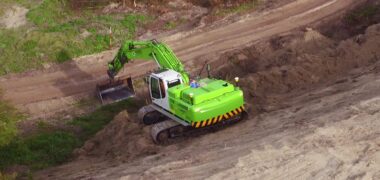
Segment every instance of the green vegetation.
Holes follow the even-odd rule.
[[[28,20],[29,20],[36,25],[40,27],[49,27],[59,25],[65,22],[70,20],[72,13],[67,9],[65,1],[59,0],[45,0],[38,6],[31,9],[30,10],[27,15]]]
[[[170,30],[175,28],[176,26],[177,28],[178,23],[174,21],[169,21],[171,22],[167,22],[164,27],[165,29]]]
[[[16,124],[22,117],[17,111],[6,103],[1,101],[0,102],[0,147],[9,144],[13,138],[17,135],[17,129]]]
[[[181,18],[176,20],[166,22],[164,26],[164,29],[168,30],[172,30],[178,27],[178,26],[183,24],[186,23],[186,20]]]
[[[60,131],[55,132],[42,132],[27,138],[16,138],[9,144],[0,148],[0,169],[16,164],[21,165],[27,165],[33,169],[38,169],[64,162],[71,154],[73,149],[81,143],[79,141],[72,133]]]
[[[55,130],[46,123],[42,122],[38,122],[37,125],[39,131],[28,137],[19,137],[13,138],[11,142],[3,146],[0,146],[0,170],[13,165],[28,165],[32,170],[44,168],[52,165],[56,165],[64,162],[69,158],[74,149],[80,147],[83,143],[106,125],[120,112],[126,109],[134,111],[137,111],[137,102],[127,100],[115,104],[104,106],[86,116],[74,118],[69,124],[70,125],[81,128],[80,134],[75,134],[72,132],[65,130]]]
[[[30,8],[33,4],[38,3],[39,0],[1,0],[0,5],[0,16],[3,15],[6,10],[10,7],[15,4],[17,4],[26,8]]]
[[[122,111],[127,109],[131,111],[137,111],[137,107],[139,107],[135,101],[129,100],[125,100],[127,101],[122,101],[118,103],[113,104],[101,107],[92,113],[91,114],[76,118],[69,122],[70,125],[78,126],[82,129],[80,137],[82,140],[86,140],[92,136],[110,122],[114,117],[116,115]]]
[[[16,174],[9,175],[3,174],[0,172],[0,179],[3,180],[12,180],[16,179]]]
[[[252,1],[240,4],[237,6],[232,7],[228,8],[223,8],[219,9],[213,13],[215,14],[213,15],[220,16],[225,16],[229,14],[243,13],[255,8],[259,4],[259,0],[252,0]]]
[[[346,17],[346,22],[351,25],[353,25],[365,22],[366,23],[370,23],[380,11],[380,7],[371,4],[367,4],[362,7],[355,10],[349,13]]]
[[[151,21],[152,17],[141,14],[100,14],[87,10],[75,11],[71,10],[65,0],[5,0],[0,3],[0,15],[6,8],[16,4],[21,5],[31,10],[27,14],[28,25],[15,29],[0,29],[0,75],[13,72],[21,72],[33,68],[39,68],[45,63],[55,62],[60,63],[67,61],[75,57],[101,52],[109,48],[110,41],[115,44],[134,37],[139,27]],[[82,131],[79,135],[67,130],[55,129],[41,121],[37,123],[38,131],[29,137],[17,136],[17,130],[16,123],[23,118],[15,109],[0,100],[0,170],[13,165],[26,165],[33,169],[39,169],[64,162],[68,159],[75,148],[79,147],[89,138],[111,121],[115,115],[128,107],[135,105],[133,101],[125,101],[115,104],[102,107],[90,114],[83,117],[79,117],[72,120],[68,125],[81,127]],[[12,177],[0,174],[0,179]],[[109,34],[110,27],[112,31],[112,40]]]
[[[66,0],[45,0],[40,3],[29,3],[33,0],[19,0],[21,4],[31,8],[27,15],[27,19],[30,24],[18,29],[0,29],[0,60],[0,76],[12,72],[21,72],[33,68],[41,67],[45,63],[56,62],[61,63],[76,57],[100,52],[108,49],[111,41],[109,33],[109,28],[113,30],[112,39],[112,44],[118,44],[127,39],[134,38],[139,26],[141,26],[152,20],[152,17],[141,14],[118,14],[98,15],[94,12],[88,10],[78,11],[71,10]],[[10,4],[10,0],[5,0]],[[5,4],[5,1],[0,4]]]

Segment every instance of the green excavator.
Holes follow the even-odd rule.
[[[98,93],[100,100],[104,103],[111,103],[130,98],[135,95],[135,92],[131,78],[124,80],[115,80],[115,77],[125,64],[133,60],[153,60],[158,64],[159,68],[156,72],[150,74],[147,81],[149,85],[150,98],[152,103],[141,108],[138,113],[139,120],[147,125],[152,125],[151,135],[155,143],[161,143],[166,142],[170,139],[180,136],[198,129],[203,129],[213,127],[218,127],[234,123],[242,120],[245,116],[243,91],[240,88],[226,81],[209,77],[203,79],[193,80],[190,82],[189,75],[185,70],[183,65],[170,48],[164,43],[154,40],[150,41],[128,41],[124,43],[112,61],[108,63],[108,68],[107,73],[110,79],[110,83],[98,86]],[[237,82],[239,78],[235,78]]]

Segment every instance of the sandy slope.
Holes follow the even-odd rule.
[[[312,30],[299,34],[284,36],[284,48],[267,51],[261,49],[269,49],[265,45],[252,47],[232,52],[236,56],[246,56],[250,51],[261,50],[258,57],[241,58],[239,63],[234,61],[234,68],[243,72],[241,85],[246,91],[247,104],[260,107],[258,112],[252,111],[249,119],[234,126],[216,132],[189,138],[169,146],[155,146],[147,137],[149,129],[134,122],[135,115],[122,112],[106,127],[84,145],[79,151],[80,156],[72,162],[38,172],[35,176],[40,179],[52,178],[57,179],[380,179],[380,173],[380,24],[369,27],[365,34],[339,42],[330,39]],[[253,73],[251,68],[243,69],[249,63],[258,63],[257,68]],[[255,95],[248,92],[255,89]],[[264,97],[265,102],[256,96]],[[229,52],[221,56],[230,56]]]
[[[161,39],[168,43],[185,63],[188,68],[193,68],[201,65],[199,57],[206,58],[222,51],[239,47],[258,40],[268,38],[276,34],[284,33],[296,28],[299,28],[311,23],[320,21],[325,18],[338,13],[356,4],[363,2],[365,0],[299,0],[282,7],[247,19],[206,32],[192,35],[184,38],[177,35]],[[0,78],[0,86],[4,93],[4,98],[10,101],[18,107],[35,117],[42,118],[71,107],[77,99],[92,95],[96,83],[106,80],[105,67],[106,62],[113,58],[114,51],[109,51],[98,55],[83,57],[71,62],[46,69],[17,75],[11,75]],[[153,62],[136,62],[127,66],[122,74],[123,75],[139,76],[156,67]]]
[[[238,125],[215,133],[193,139],[181,145],[164,147],[155,155],[149,155],[121,165],[100,160],[93,162],[91,160],[79,161],[38,173],[37,178],[83,179],[148,179],[152,178],[165,179],[313,179],[380,179],[380,171],[380,67],[378,63],[377,70],[371,70],[363,75],[349,77],[349,81],[318,89],[298,97],[287,99],[291,107],[269,113],[265,113]]]

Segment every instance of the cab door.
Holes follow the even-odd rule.
[[[163,80],[153,76],[151,76],[150,79],[150,92],[151,98],[153,103],[169,111],[170,111],[170,109],[168,101],[167,86],[165,82]]]

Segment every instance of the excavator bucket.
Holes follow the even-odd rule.
[[[121,80],[116,80],[108,82],[108,83],[97,85],[97,93],[100,100],[102,104],[110,104],[118,102],[129,98],[134,96],[136,94],[135,93],[133,85],[132,80],[129,76],[129,78]]]

